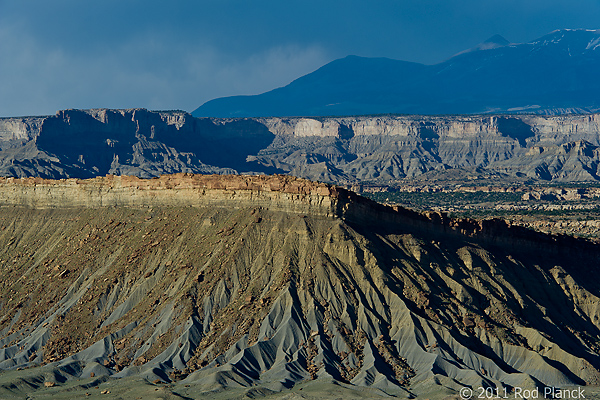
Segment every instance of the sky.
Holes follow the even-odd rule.
[[[53,114],[58,110],[70,108],[145,108],[153,110],[182,109],[190,112],[208,100],[222,96],[257,94],[285,85],[335,59],[351,55],[382,57],[428,64],[438,63],[497,34],[514,43],[529,42],[556,29],[569,28],[600,29],[600,0],[321,0],[253,1],[231,0],[118,0],[85,1],[79,0],[0,0],[0,117]]]

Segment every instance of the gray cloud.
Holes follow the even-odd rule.
[[[219,96],[238,94],[256,94],[274,87],[285,85],[292,80],[317,68],[330,60],[319,46],[286,44],[262,50],[244,57],[235,57],[211,46],[181,44],[173,43],[155,36],[147,37],[134,37],[110,48],[102,47],[93,55],[84,55],[55,48],[44,46],[31,36],[20,35],[17,42],[15,27],[4,26],[0,30],[0,71],[11,79],[0,78],[2,83],[2,95],[0,99],[0,115],[7,116],[38,114],[53,114],[57,109],[74,108],[111,107],[116,108],[144,107],[152,109],[179,109],[192,110],[203,102]]]
[[[280,1],[204,0],[200,1],[112,0],[91,3],[78,0],[0,0],[0,116],[53,113],[62,108],[112,107],[181,108],[191,111],[205,101],[225,95],[260,93],[284,85],[334,59],[351,54],[392,58],[427,63],[439,62],[498,33],[515,42],[529,41],[557,28],[600,28],[600,0],[486,0],[384,0]]]

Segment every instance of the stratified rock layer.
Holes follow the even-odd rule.
[[[497,183],[505,181],[579,182],[600,180],[600,114],[558,116],[508,115],[486,116],[377,116],[373,117],[223,119],[195,118],[184,112],[151,112],[143,109],[121,110],[62,110],[54,116],[0,119],[0,177],[87,178],[108,175],[133,175],[146,178],[175,173],[283,173],[314,180],[347,185],[364,183],[390,185],[404,179],[443,180],[487,179]]]
[[[568,182],[599,180],[600,114],[549,117],[545,116],[388,116],[309,119],[311,118],[273,118],[260,120],[276,135],[276,140],[268,147],[249,159],[262,165],[275,167],[297,176],[333,182],[366,182],[391,183],[404,178],[412,178],[433,180],[442,178],[450,170],[460,170],[464,178],[469,176],[491,178],[497,181],[518,178],[537,180]]]
[[[26,206],[34,208],[71,208],[84,207],[88,208],[129,206],[136,207],[216,206],[233,208],[265,206],[278,211],[312,213],[316,215],[333,216],[337,210],[335,198],[338,194],[338,189],[330,185],[316,183],[287,176],[245,176],[197,175],[185,174],[167,175],[152,179],[142,179],[130,176],[108,176],[85,180],[71,179],[57,181],[38,178],[0,178],[0,206]]]
[[[4,179],[0,184],[0,346],[0,370],[47,366],[27,371],[26,379],[0,386],[0,395],[7,396],[32,391],[50,379],[56,385],[75,379],[136,376],[210,391],[226,387],[261,387],[282,391],[301,382],[320,379],[402,396],[437,390],[450,395],[463,386],[521,387],[599,384],[600,288],[595,278],[598,272],[598,246],[582,240],[539,234],[498,221],[455,220],[436,213],[423,214],[376,204],[343,189],[289,177],[200,176],[184,174],[147,180],[129,177],[108,177],[85,180]]]

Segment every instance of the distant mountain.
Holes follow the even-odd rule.
[[[557,30],[529,43],[513,44],[498,35],[439,64],[427,65],[383,58],[368,58],[352,56],[336,60],[280,88],[256,96],[234,96],[210,100],[191,114],[198,117],[242,117],[360,115],[394,113],[417,114],[459,114],[525,112],[547,114],[593,112],[600,109],[600,81],[596,78],[600,67],[600,30]]]

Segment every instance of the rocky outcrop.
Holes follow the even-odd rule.
[[[314,183],[306,180],[284,176],[197,175],[184,173],[175,175],[167,175],[152,179],[142,179],[131,176],[108,176],[85,180],[71,179],[57,181],[38,178],[26,178],[20,179],[0,178],[0,207],[25,206],[40,209],[50,208],[149,207],[167,207],[210,206],[240,208],[264,206],[274,210],[299,213],[308,213],[332,217],[340,206],[338,203],[339,189],[323,183]]]
[[[251,121],[233,121],[227,122],[193,118],[185,112],[152,112],[142,109],[120,110],[60,110],[55,116],[24,118],[0,118],[0,175],[16,177],[34,176],[48,178],[87,178],[109,174],[151,177],[162,174],[182,172],[199,173],[231,173],[244,164],[248,152],[256,152],[270,143],[273,135],[261,125]]]
[[[24,117],[20,118],[0,118],[0,139],[3,143],[21,141],[29,141],[36,137],[39,133],[41,126],[46,117]]]

